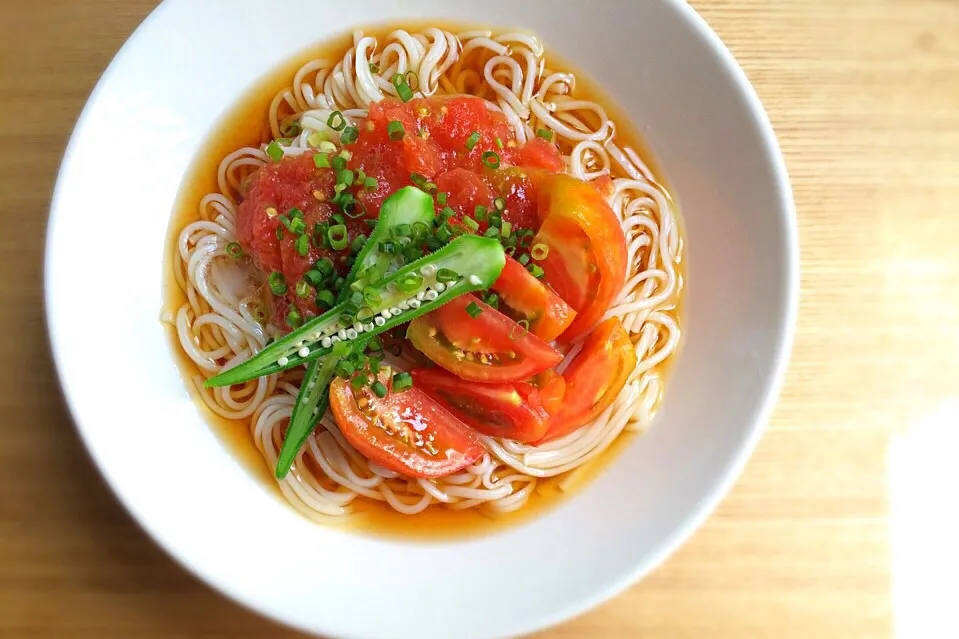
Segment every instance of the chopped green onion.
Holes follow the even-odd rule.
[[[419,87],[418,86],[418,75],[414,71],[410,70],[403,76],[412,91],[416,91]]]
[[[498,238],[501,231],[497,228],[492,226],[485,231],[484,236],[490,238]]]
[[[408,273],[396,282],[397,288],[402,292],[407,294],[417,292],[423,283],[423,278],[415,273]]]
[[[302,219],[304,215],[302,210],[296,207],[292,207],[287,213],[290,219]]]
[[[397,248],[395,243],[389,240],[388,240],[381,243],[380,247],[380,251],[386,254],[394,254]]]
[[[327,121],[327,126],[335,131],[343,131],[347,125],[345,118],[340,111],[333,111],[330,115]]]
[[[378,182],[375,178],[371,177],[366,177],[364,180],[364,187],[368,190],[375,190],[378,186]]]
[[[297,252],[300,256],[306,256],[309,251],[309,237],[306,235],[300,235],[295,242],[295,248]]]
[[[329,229],[327,234],[331,247],[335,250],[343,250],[348,246],[349,242],[348,234],[346,226],[343,224],[337,224]]]
[[[359,135],[359,131],[357,127],[353,126],[347,126],[342,132],[340,138],[341,145],[352,144],[356,142]]]
[[[509,339],[512,341],[525,337],[529,330],[529,321],[524,319],[517,322],[511,329],[509,335]],[[521,332],[517,332],[517,326],[523,330]]]
[[[441,268],[437,271],[435,276],[438,282],[443,282],[443,283],[456,281],[459,277],[459,274],[451,269],[447,268]]]
[[[336,224],[345,224],[346,220],[345,219],[342,215],[338,214],[335,214],[331,216],[331,218]]]
[[[300,327],[303,323],[303,319],[301,315],[295,307],[290,309],[290,310],[286,317],[286,321],[289,327],[295,329]]]
[[[502,212],[505,210],[506,205],[505,198],[499,197],[494,200],[494,207],[497,211]]]
[[[503,221],[501,228],[501,235],[503,238],[507,238],[511,236],[512,224],[507,221]]]
[[[324,257],[316,262],[314,268],[321,274],[325,277],[329,276],[333,273],[335,269],[334,264],[329,258]]]
[[[341,203],[341,209],[345,212],[346,216],[352,219],[363,217],[366,215],[366,208],[362,201],[357,200],[351,196]]]
[[[471,230],[476,232],[479,228],[479,223],[472,218],[467,217],[463,219],[464,224]]]
[[[319,145],[319,150],[326,153],[336,153],[336,145],[328,140],[323,140]]]
[[[397,73],[392,77],[392,83],[397,92],[398,97],[404,102],[409,102],[413,97],[413,91],[404,75]],[[411,73],[416,77],[413,72],[408,72],[407,76]]]
[[[542,243],[538,243],[533,245],[530,251],[531,258],[535,260],[540,261],[546,258],[549,251],[548,246]]]
[[[379,381],[375,381],[371,387],[374,393],[380,398],[384,398],[388,395],[388,391],[385,385]]]
[[[479,142],[481,137],[479,132],[473,131],[467,139],[465,145],[467,150],[472,151]]]
[[[429,227],[423,222],[418,222],[413,223],[412,230],[412,235],[416,240],[421,241],[429,235],[430,231]]]
[[[302,235],[306,229],[306,225],[302,218],[293,218],[290,223],[289,230],[293,233],[298,235]]]
[[[284,227],[279,225],[276,229],[276,236],[277,240],[283,240],[285,235],[284,231],[285,231]]]
[[[482,308],[478,306],[475,302],[470,302],[466,307],[466,312],[470,317],[474,319],[479,316],[482,312]]]
[[[392,388],[393,392],[403,392],[413,387],[413,379],[409,372],[402,372],[394,375],[392,379]]]
[[[397,141],[402,140],[405,135],[405,128],[401,121],[390,121],[387,126],[387,130],[390,140]]]
[[[553,132],[547,129],[539,129],[536,134],[537,137],[544,139],[548,141],[551,141],[553,137]]]
[[[345,169],[347,163],[346,159],[340,156],[338,156],[333,158],[332,163],[332,168],[338,171]]]
[[[238,259],[243,256],[243,251],[241,245],[237,242],[231,242],[227,244],[225,251],[227,255],[233,259]]]
[[[284,156],[284,152],[280,145],[274,140],[270,142],[266,149],[267,155],[275,162],[279,162]]]
[[[382,296],[372,287],[366,287],[361,294],[362,299],[371,307],[378,305],[382,303]]]
[[[275,271],[269,275],[268,282],[271,290],[274,295],[279,296],[286,294],[288,289],[284,275],[281,272]]]
[[[412,235],[412,229],[411,225],[406,223],[396,225],[391,228],[391,232],[392,236],[396,239],[408,237]]]
[[[520,256],[519,261],[524,266],[528,264],[530,260],[530,258],[528,254],[524,253],[524,254]]]
[[[496,153],[492,151],[485,151],[482,156],[482,162],[485,166],[489,168],[494,169],[498,168],[500,164],[500,156]]]
[[[485,303],[492,308],[497,309],[499,305],[499,297],[494,293],[490,293],[485,300]]]
[[[373,74],[378,74],[380,73],[380,69],[379,65],[374,63],[370,63],[369,66],[370,72]]]
[[[305,298],[309,295],[310,291],[310,287],[308,283],[304,280],[300,280],[295,287],[295,291],[297,296]]]
[[[504,147],[503,141],[499,137],[495,137],[495,142],[496,144],[499,149],[503,149]]]
[[[356,174],[356,180],[357,184],[361,184],[365,181],[366,177],[367,177],[365,172],[361,169],[359,169]]]
[[[281,126],[281,133],[286,136],[293,137],[297,136],[301,132],[301,128],[299,122],[295,121],[291,121]]]
[[[369,384],[369,378],[367,374],[361,372],[361,374],[354,376],[350,381],[351,388],[355,391],[358,391]]]
[[[440,206],[444,206],[447,204],[448,194],[445,192],[439,192],[436,196],[436,201]]]
[[[343,379],[347,379],[351,377],[355,370],[352,364],[347,359],[341,359],[335,366],[334,371],[337,376]]]
[[[545,273],[543,268],[536,264],[529,264],[526,268],[533,276],[539,279],[543,277]]]
[[[319,271],[311,269],[305,273],[303,277],[310,285],[314,287],[318,287],[323,281],[324,277]]]
[[[436,234],[436,238],[442,242],[446,242],[452,238],[452,233],[449,224],[444,222],[437,230]]]
[[[331,165],[329,157],[323,153],[318,153],[313,156],[314,164],[316,168],[330,168]]]
[[[326,133],[318,131],[315,131],[309,135],[307,139],[307,143],[312,147],[316,148],[321,146],[322,143],[328,139]]]
[[[474,211],[474,218],[479,221],[486,221],[488,211],[487,207],[481,205],[477,205]]]
[[[447,206],[439,213],[443,222],[445,222],[455,215],[455,211],[451,207]]]
[[[528,229],[525,229],[517,233],[519,240],[519,246],[522,248],[529,248],[532,241],[534,237],[534,232]]]
[[[347,186],[351,186],[355,179],[355,175],[353,171],[349,169],[344,169],[337,171],[337,183],[345,184]]]

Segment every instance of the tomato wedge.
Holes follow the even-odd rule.
[[[618,219],[601,195],[589,184],[563,174],[541,177],[538,192],[538,213],[542,225],[533,243],[545,245],[548,251],[546,257],[539,262],[545,273],[545,279],[561,298],[579,314],[562,335],[564,341],[573,340],[593,327],[602,317],[618,295],[625,281],[627,256],[626,240]]]
[[[435,368],[412,371],[415,388],[420,389],[441,404],[464,423],[484,434],[511,439],[524,443],[528,443],[541,439],[546,432],[549,415],[542,405],[536,388],[524,382],[491,384],[468,383],[448,372]]]
[[[618,318],[610,318],[599,325],[587,338],[581,351],[570,364],[563,375],[566,385],[564,399],[558,412],[551,417],[547,433],[539,443],[543,443],[566,435],[589,423],[610,406],[626,383],[637,362],[634,346]]]
[[[566,391],[566,383],[564,377],[553,370],[547,370],[531,379],[531,384],[537,388],[540,400],[543,406],[551,415],[556,413],[560,410]]]
[[[562,355],[545,342],[495,309],[469,294],[460,296],[425,316],[417,318],[410,323],[407,336],[414,346],[438,365],[464,380],[476,382],[506,382],[523,381],[562,362]],[[482,312],[473,318],[466,310],[472,304]]]
[[[330,404],[337,424],[344,437],[366,458],[384,467],[409,477],[420,478],[435,478],[455,473],[480,458],[486,452],[475,433],[422,391],[415,387],[400,393],[391,392],[384,398],[378,398],[368,386],[357,391],[352,388],[348,380],[336,378],[330,387]],[[389,387],[390,375],[385,371],[380,373],[379,381]]]
[[[514,319],[526,319],[529,323],[529,331],[543,340],[549,342],[560,336],[574,320],[577,313],[547,286],[528,271],[517,260],[507,257],[505,265],[499,277],[492,287],[513,312],[508,314]]]

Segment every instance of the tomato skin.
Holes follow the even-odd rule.
[[[557,413],[561,409],[566,390],[566,383],[564,377],[551,369],[543,372],[535,377],[531,382],[538,390],[540,400],[545,410],[552,415]]]
[[[415,387],[420,388],[467,425],[484,434],[529,443],[540,439],[546,432],[549,414],[542,406],[537,389],[529,384],[523,383],[482,384],[466,382],[454,375],[441,369],[418,369],[412,372]]]
[[[488,209],[493,206],[494,197],[488,184],[481,175],[464,168],[455,168],[437,177],[436,182],[438,191],[447,193],[447,205],[460,217],[473,216],[477,206],[484,206]],[[444,208],[438,205],[438,209]]]
[[[354,392],[348,380],[336,378],[331,385],[330,404],[339,429],[348,442],[367,459],[408,477],[429,478],[442,477],[456,472],[479,459],[485,452],[475,433],[422,391],[415,387],[400,393],[391,393],[385,398],[379,399],[368,386]],[[371,422],[371,416],[393,430],[393,435]],[[432,455],[425,445],[430,434],[434,439],[430,443],[437,452]],[[390,380],[389,373],[383,372],[378,379],[386,385]],[[424,430],[416,431],[412,424],[425,425]],[[415,442],[418,435],[424,446],[416,447]],[[405,434],[407,441],[403,441],[401,433]],[[365,405],[367,409],[361,410],[360,405]]]
[[[599,325],[587,338],[581,351],[573,360],[563,374],[566,386],[564,398],[561,407],[550,419],[547,433],[537,444],[544,443],[567,435],[592,421],[611,405],[628,380],[637,363],[635,349],[619,318],[610,318]]]
[[[539,185],[538,214],[542,224],[533,243],[544,243],[550,252],[541,263],[547,281],[562,299],[578,312],[578,316],[562,335],[563,341],[571,341],[588,331],[599,321],[619,294],[625,280],[627,263],[626,239],[616,215],[596,189],[586,183],[563,174],[555,174],[542,178]]]
[[[523,381],[562,362],[562,355],[541,339],[530,333],[501,313],[469,294],[458,297],[427,315],[415,319],[409,325],[407,337],[415,347],[437,364],[465,380],[477,382],[510,382]],[[482,310],[476,318],[470,317],[465,308],[473,302]]]
[[[546,342],[554,340],[566,330],[576,317],[576,312],[554,292],[526,270],[519,262],[507,256],[506,263],[502,272],[492,287],[499,295],[507,306],[514,311],[516,315],[529,321],[529,331]]]

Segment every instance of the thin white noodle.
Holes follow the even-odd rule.
[[[538,446],[484,436],[480,437],[488,452],[473,464],[452,475],[434,480],[410,480],[367,460],[348,443],[329,414],[324,415],[285,479],[278,482],[283,495],[299,512],[317,521],[338,521],[351,514],[356,496],[383,502],[402,514],[414,514],[432,506],[454,509],[480,508],[501,514],[522,508],[537,491],[538,479],[567,474],[560,485],[563,489],[575,483],[580,470],[603,453],[622,432],[647,429],[662,395],[661,365],[677,350],[681,332],[674,308],[683,283],[678,271],[683,243],[672,200],[637,153],[616,143],[616,127],[599,104],[574,97],[576,76],[548,69],[541,42],[529,34],[470,31],[454,34],[431,28],[419,34],[397,29],[381,41],[356,31],[351,48],[338,60],[313,60],[304,65],[270,103],[269,122],[275,139],[294,122],[301,132],[281,147],[286,156],[312,152],[312,136],[338,143],[340,133],[327,125],[331,112],[339,110],[348,124],[359,125],[367,118],[369,105],[398,94],[391,77],[413,71],[418,75],[415,96],[481,94],[490,110],[503,113],[519,144],[546,128],[563,150],[569,174],[586,181],[610,175],[613,189],[606,196],[627,237],[627,281],[606,317],[620,317],[635,346],[638,362],[623,390],[602,415],[570,435]],[[252,437],[267,466],[275,465],[303,371],[288,371],[239,386],[205,389],[203,380],[251,358],[281,328],[262,322],[263,285],[253,294],[239,286],[225,246],[237,240],[237,209],[250,175],[271,160],[263,146],[241,148],[222,159],[217,172],[218,191],[202,198],[196,218],[181,229],[172,250],[174,279],[187,300],[177,308],[164,310],[161,317],[175,328],[180,346],[201,373],[189,378],[201,401],[219,416],[249,420]],[[582,340],[572,345],[557,371],[562,373],[584,347]],[[388,357],[385,363],[402,371],[411,363]]]

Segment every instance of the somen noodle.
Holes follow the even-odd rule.
[[[574,74],[551,71],[542,44],[534,36],[517,32],[496,34],[479,30],[454,34],[430,27],[420,32],[394,31],[380,42],[357,31],[342,60],[311,60],[296,72],[292,85],[277,93],[269,108],[270,131],[288,157],[314,151],[316,133],[338,145],[342,131],[329,127],[330,114],[339,110],[348,125],[362,123],[371,104],[399,94],[392,77],[412,71],[418,79],[415,96],[468,95],[484,98],[489,108],[502,113],[520,143],[545,134],[560,146],[569,175],[588,181],[609,176],[613,184],[607,201],[620,220],[627,240],[628,269],[625,285],[606,317],[620,317],[634,345],[638,363],[614,403],[590,424],[560,439],[537,446],[482,435],[487,454],[457,474],[435,479],[408,479],[367,460],[349,445],[328,413],[298,455],[291,473],[278,483],[283,494],[298,511],[318,521],[351,514],[357,495],[385,503],[401,513],[415,514],[435,504],[452,509],[480,508],[491,512],[510,512],[524,507],[540,479],[570,473],[606,451],[622,432],[643,430],[651,422],[663,390],[663,364],[675,353],[680,337],[677,307],[683,285],[679,267],[683,244],[672,200],[634,149],[619,145],[615,124],[600,104],[576,97]],[[207,407],[223,418],[248,421],[258,450],[271,469],[275,465],[303,374],[299,369],[233,386],[204,389],[204,380],[253,356],[279,331],[264,312],[263,285],[243,270],[244,264],[228,258],[229,246],[236,241],[236,218],[243,180],[270,160],[267,145],[238,149],[221,160],[217,176],[218,190],[202,198],[197,216],[179,232],[173,256],[175,280],[187,301],[166,319],[175,326],[179,344],[198,369],[191,382]],[[399,371],[412,366],[399,354],[383,361]],[[579,352],[582,344],[573,344],[558,372]]]

